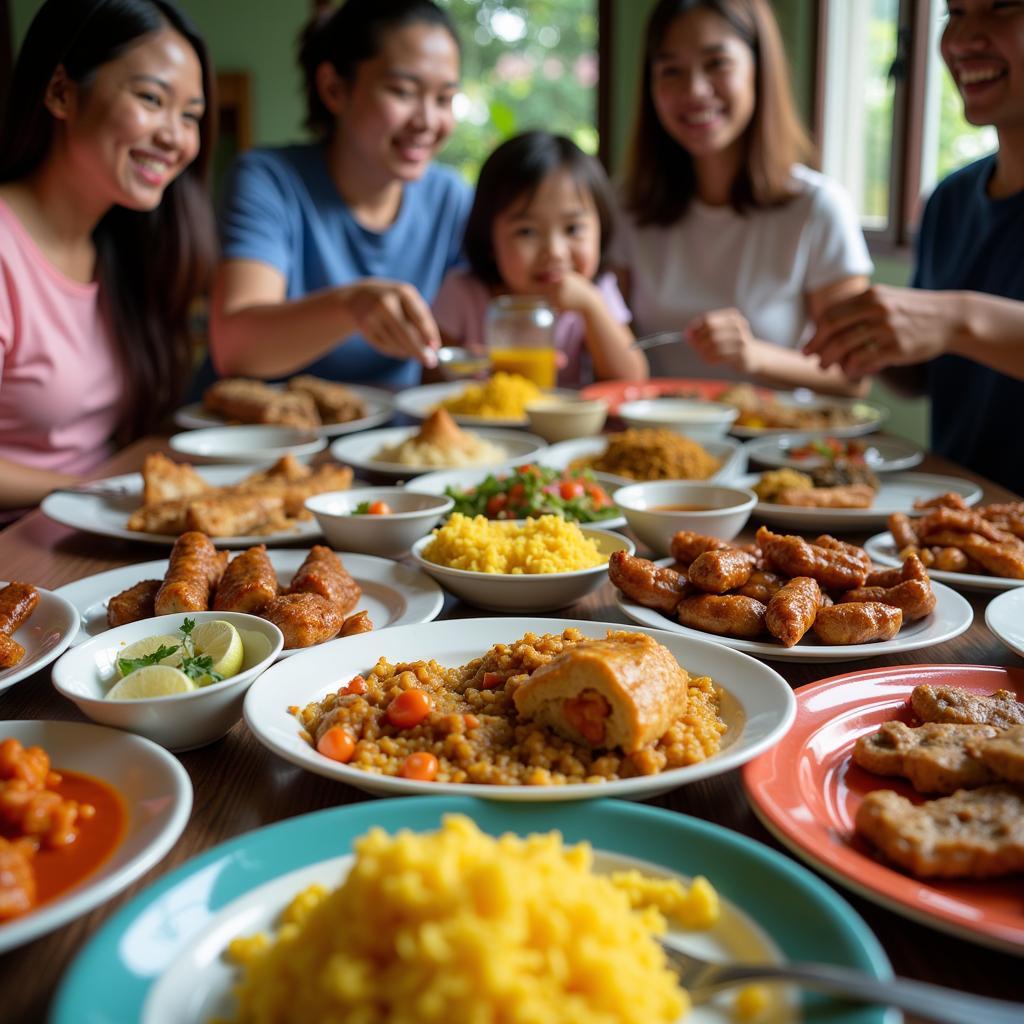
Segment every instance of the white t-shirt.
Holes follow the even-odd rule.
[[[810,328],[806,307],[806,295],[847,277],[872,274],[873,268],[855,210],[842,188],[830,179],[800,164],[793,167],[794,198],[783,206],[738,213],[730,206],[711,207],[694,198],[683,218],[671,225],[638,227],[627,212],[618,211],[612,261],[629,269],[634,332],[640,337],[664,331],[681,331],[694,317],[717,309],[736,308],[748,319],[755,337],[789,348],[797,348]],[[653,370],[674,376],[735,377],[740,375],[721,365],[709,366],[685,345],[674,345],[670,349],[649,351]]]

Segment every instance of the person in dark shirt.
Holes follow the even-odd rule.
[[[1024,493],[1024,302],[1024,4],[998,4],[990,0],[965,0],[949,3],[949,20],[940,43],[942,54],[963,98],[966,119],[974,125],[991,124],[998,130],[999,150],[951,174],[937,187],[926,206],[917,243],[912,289],[877,286],[828,310],[806,351],[819,356],[823,366],[838,364],[854,379],[892,367],[923,363],[920,383],[932,397],[931,438],[933,450],[1020,493]]]

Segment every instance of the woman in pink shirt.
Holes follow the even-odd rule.
[[[189,374],[191,355],[187,324],[190,303],[206,284],[215,253],[212,219],[204,187],[212,127],[206,105],[210,90],[210,70],[203,43],[186,18],[166,0],[47,0],[32,22],[16,63],[0,144],[0,512],[34,505],[53,488],[73,483],[107,457],[115,440],[126,440],[150,430],[176,403]]]

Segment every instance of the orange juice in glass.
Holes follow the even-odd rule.
[[[541,388],[554,388],[557,377],[557,366],[554,331],[555,313],[545,299],[533,296],[508,295],[495,298],[488,307],[485,329],[486,342],[492,371],[514,373],[527,378]]]

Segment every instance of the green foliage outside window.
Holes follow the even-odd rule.
[[[569,136],[584,150],[596,154],[598,139],[596,127],[598,61],[596,3],[592,0],[531,0],[518,4],[493,0],[436,0],[454,18],[462,43],[462,93],[456,100],[457,127],[438,160],[457,167],[467,180],[474,183],[481,163],[498,143],[524,130],[540,128]]]

